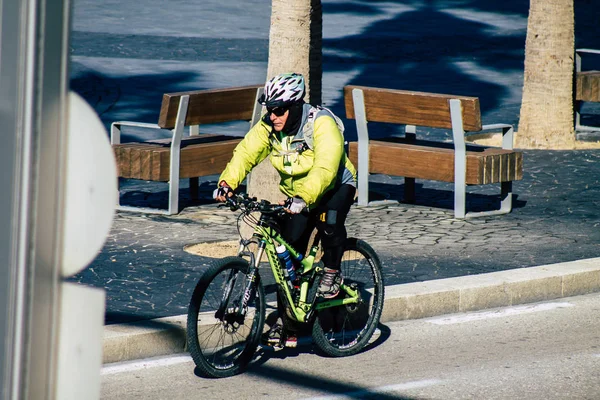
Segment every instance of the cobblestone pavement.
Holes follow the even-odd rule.
[[[581,151],[525,151],[525,177],[514,184],[515,202],[513,212],[507,215],[463,220],[454,219],[451,209],[453,200],[452,185],[422,181],[423,186],[417,188],[417,204],[390,204],[383,206],[353,208],[347,222],[349,234],[363,239],[372,245],[382,258],[386,284],[397,284],[526,267],[600,256],[600,150]],[[189,299],[197,280],[214,259],[190,254],[183,249],[190,244],[237,239],[236,214],[207,200],[192,204],[184,199],[185,207],[180,214],[171,217],[123,212],[117,213],[109,238],[96,260],[74,279],[83,283],[107,289],[107,324],[186,313]],[[120,196],[134,204],[166,203],[166,188],[144,182],[125,183]],[[497,188],[492,185],[469,188],[468,209],[473,210],[489,208],[498,201]],[[372,189],[381,195],[398,198],[402,189],[402,178],[374,175]],[[201,186],[201,191],[207,199],[212,187],[211,179],[205,179]]]

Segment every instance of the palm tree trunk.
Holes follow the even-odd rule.
[[[321,0],[273,0],[270,32],[267,80],[278,74],[288,72],[295,72],[303,74],[307,85],[307,97],[313,105],[321,103],[322,57],[322,15]],[[279,175],[267,159],[255,168],[249,177],[248,192],[254,196],[272,201],[280,200],[284,197],[278,188]]]
[[[269,45],[269,54],[267,78],[270,78],[278,74],[288,72],[295,72],[303,74],[308,84],[307,96],[313,104],[321,103],[322,55],[322,9],[320,0],[273,0]]]
[[[519,126],[516,138],[516,146],[521,148],[564,149],[575,148],[573,96],[574,42],[574,0],[531,0],[528,23],[525,52],[524,84]]]

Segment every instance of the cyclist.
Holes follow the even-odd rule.
[[[264,93],[257,101],[267,109],[266,114],[247,134],[235,150],[232,158],[221,175],[214,196],[217,201],[223,201],[245,178],[252,168],[270,155],[270,161],[280,175],[280,189],[288,198],[280,203],[285,206],[288,213],[280,222],[282,236],[298,251],[305,252],[313,229],[317,227],[321,234],[324,270],[318,289],[318,295],[327,298],[336,297],[343,279],[339,271],[346,237],[345,221],[356,194],[356,170],[345,153],[342,122],[329,110],[323,107],[310,105],[304,102],[305,82],[302,74],[286,73],[274,77],[266,83]]]

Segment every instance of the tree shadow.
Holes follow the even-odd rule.
[[[185,72],[172,72],[164,74],[146,74],[130,76],[117,76],[101,73],[88,68],[76,61],[71,61],[72,77],[70,81],[70,88],[84,98],[96,111],[107,128],[115,121],[122,120],[124,116],[135,116],[134,120],[140,122],[157,123],[163,94],[173,92],[192,90],[189,83],[197,81],[200,74]],[[195,86],[195,91],[203,88]]]
[[[473,96],[479,97],[484,122],[499,122],[512,123],[518,128],[524,62],[526,27],[530,3],[517,0],[499,2],[427,0],[421,2],[404,0],[394,1],[374,0],[367,3],[345,2],[323,4],[326,19],[336,15],[346,15],[350,18],[381,15],[385,17],[367,26],[358,33],[324,40],[324,70],[352,76],[347,84]],[[594,0],[582,0],[575,3],[575,47],[600,48],[596,26],[600,16],[600,9]],[[401,132],[401,127],[390,128],[377,127],[369,132],[374,139]],[[417,131],[445,139],[451,138],[444,131],[422,128]],[[344,115],[343,99],[337,97],[330,108],[340,116]],[[347,132],[349,140],[355,140],[355,125],[349,122]],[[590,69],[600,69],[600,56],[590,64]],[[584,111],[598,112],[594,104],[584,104]]]
[[[576,48],[587,48],[600,49],[600,40],[597,28],[600,17],[600,9],[596,0],[577,0],[575,3],[575,44]]]
[[[167,209],[169,202],[169,186],[168,182],[155,182],[120,178],[119,182],[120,188],[120,204],[126,206],[143,207],[147,207],[159,209]],[[218,179],[218,175],[212,175],[199,178],[198,196],[192,199],[189,188],[189,179],[183,179],[180,182],[179,195],[179,210],[181,211],[189,207],[193,207],[215,203],[213,196],[213,192],[216,187]],[[246,192],[246,184],[241,184],[238,190],[242,192]]]
[[[386,200],[418,206],[437,208],[453,212],[454,208],[454,186],[452,183],[440,182],[427,182],[427,186],[422,183],[416,183],[415,188],[415,201],[412,203],[406,203],[404,199],[404,187],[403,178],[398,182],[391,183],[377,182],[372,182],[369,186],[369,201],[379,201]],[[500,208],[501,204],[500,184],[491,184],[475,188],[469,186],[466,196],[466,211],[471,212],[492,211]],[[513,193],[512,208],[517,209],[525,207],[527,201],[520,199],[518,193]]]
[[[575,48],[586,48],[600,50],[600,39],[597,33],[597,25],[600,18],[600,8],[595,0],[580,0],[575,2]],[[600,131],[600,103],[588,102],[581,102],[581,124],[590,126],[599,127],[597,131]],[[587,53],[581,54],[582,68],[583,71],[592,70],[600,70],[600,55]],[[597,138],[597,132],[595,132],[592,137]]]
[[[311,336],[306,334],[307,330],[298,336],[298,344],[296,348],[280,348],[276,349],[270,346],[260,344],[252,360],[244,373],[258,376],[262,376],[277,381],[284,377],[286,383],[295,385],[301,387],[319,388],[321,390],[327,386],[329,394],[343,393],[347,396],[353,397],[352,393],[360,394],[360,398],[371,398],[371,395],[376,395],[380,398],[387,399],[385,398],[395,399],[399,397],[386,397],[387,395],[376,394],[368,389],[345,384],[337,385],[335,381],[327,380],[330,382],[325,386],[320,385],[313,387],[313,383],[307,384],[305,377],[311,377],[308,381],[313,382],[315,378],[311,375],[294,376],[294,373],[288,374],[271,376],[272,370],[281,370],[278,368],[265,365],[270,359],[285,359],[295,357],[301,354],[317,354],[323,356],[315,347]],[[383,323],[379,323],[371,341],[363,348],[357,354],[372,350],[385,342],[391,335],[391,331],[389,327]],[[273,311],[267,317],[264,325],[268,325],[270,319],[272,324],[277,318],[277,311]],[[207,378],[197,366],[194,370],[194,374],[201,378]],[[311,324],[304,324],[308,327]]]
[[[301,388],[315,389],[321,392],[326,390],[327,395],[342,395],[348,398],[371,399],[411,399],[413,397],[399,396],[377,391],[364,387],[321,377],[315,374],[292,371],[286,369],[265,364],[269,359],[265,357],[264,361],[254,361],[247,372],[247,374],[265,378],[273,381],[295,386]],[[362,352],[367,351],[382,343],[389,337],[390,331],[387,326],[380,324],[381,334],[379,338],[370,345],[364,348]],[[276,358],[286,358],[287,354],[296,354],[286,350],[284,354]],[[284,353],[284,351],[274,352],[277,353]]]
[[[312,354],[327,358],[331,358],[331,357],[321,353],[315,346],[311,337],[306,335],[298,337],[298,344],[296,348],[282,348],[278,349],[265,345],[261,345],[255,356],[255,357],[250,366],[250,370],[259,367],[267,362],[271,359],[283,359],[296,357],[301,354]],[[375,341],[371,342],[357,354],[365,352],[377,347],[385,342],[389,338],[391,331],[387,326],[381,324],[379,328],[383,331],[376,339]]]
[[[491,114],[511,99],[511,89],[504,84],[508,76],[522,74],[524,55],[525,30],[496,29],[489,23],[479,22],[476,17],[494,15],[508,20],[512,17],[527,18],[527,4],[514,0],[496,6],[483,2],[463,2],[459,4],[443,1],[429,0],[421,3],[403,1],[389,2],[374,1],[360,6],[350,3],[340,3],[325,7],[325,12],[346,14],[367,13],[376,14],[381,4],[405,6],[403,10],[388,19],[382,19],[370,25],[358,34],[325,40],[324,45],[331,50],[325,54],[325,65],[327,70],[333,69],[353,76],[349,84],[480,97],[482,115]],[[372,138],[388,136],[395,131],[399,132],[402,127],[375,127],[369,132]],[[343,103],[337,102],[331,106],[333,110],[343,115]],[[355,131],[349,123],[350,140],[354,139]],[[440,135],[439,131],[425,129],[429,135]],[[516,113],[510,122],[516,122]],[[518,106],[513,112],[518,112]]]

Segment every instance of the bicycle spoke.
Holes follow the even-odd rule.
[[[359,302],[345,305],[322,309],[319,313],[313,332],[314,341],[322,350],[331,355],[337,356],[354,354],[367,344],[378,322],[383,304],[383,284],[380,277],[380,267],[372,249],[363,242],[353,240],[343,254],[341,268],[344,284],[357,291],[359,295]],[[348,296],[344,291],[340,296]]]
[[[193,296],[188,314],[188,342],[192,356],[197,365],[205,375],[214,377],[229,376],[234,374],[248,362],[255,350],[259,337],[257,326],[262,326],[264,319],[264,293],[262,286],[258,285],[254,295],[250,300],[246,311],[246,315],[242,316],[240,309],[245,290],[247,263],[242,258],[232,257],[214,266],[199,283]]]

